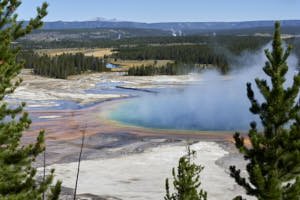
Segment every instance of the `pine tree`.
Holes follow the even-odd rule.
[[[264,129],[262,133],[257,130],[255,121],[251,123],[251,128],[248,135],[251,143],[251,147],[245,147],[244,138],[237,133],[234,136],[236,146],[244,156],[248,163],[246,168],[249,178],[242,177],[240,171],[233,166],[230,167],[231,175],[239,185],[245,189],[247,194],[255,197],[259,200],[300,200],[300,118],[299,114],[300,106],[299,100],[296,101],[300,85],[300,74],[295,75],[292,86],[285,89],[283,85],[286,80],[285,76],[288,70],[287,59],[291,52],[291,45],[284,51],[280,34],[280,23],[276,21],[275,30],[272,46],[273,48],[271,53],[265,49],[265,54],[268,60],[263,69],[266,74],[270,77],[272,86],[268,86],[267,81],[256,78],[256,85],[266,101],[261,104],[256,100],[250,83],[247,84],[247,95],[252,105],[250,111],[254,114],[259,115]],[[243,199],[240,196],[235,199]]]
[[[173,184],[174,188],[176,191],[176,193],[170,194],[169,185],[169,181],[170,180],[166,179],[166,196],[163,198],[166,200],[207,200],[207,194],[204,190],[200,189],[199,193],[198,190],[201,184],[200,179],[200,174],[204,167],[200,165],[196,165],[195,163],[191,163],[192,156],[195,156],[196,151],[191,151],[189,145],[187,148],[187,155],[184,156],[180,158],[179,162],[177,175],[176,176],[175,169],[176,168],[173,168],[172,173],[174,179]]]
[[[42,130],[37,138],[36,143],[22,146],[21,142],[22,132],[30,127],[31,120],[28,117],[28,113],[23,111],[25,102],[16,108],[7,105],[5,101],[5,97],[13,92],[19,86],[22,81],[18,76],[24,66],[24,62],[15,62],[20,51],[21,47],[11,47],[12,42],[36,29],[41,27],[44,23],[40,20],[47,14],[47,5],[45,2],[42,7],[37,8],[37,16],[29,21],[28,25],[24,26],[24,22],[17,22],[17,15],[15,12],[20,5],[22,1],[14,0],[2,0],[0,3],[0,102],[0,190],[0,199],[7,200],[29,200],[42,199],[44,193],[50,190],[48,197],[49,200],[53,200],[58,199],[60,191],[61,182],[58,181],[54,187],[49,186],[52,182],[54,174],[54,170],[52,170],[50,175],[39,181],[36,180],[36,168],[32,167],[32,163],[34,162],[38,155],[42,153],[45,149],[44,142],[44,133]]]

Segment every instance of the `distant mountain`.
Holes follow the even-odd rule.
[[[152,37],[171,36],[172,32],[171,31],[155,29],[128,28],[78,28],[76,29],[48,29],[36,30],[31,34],[26,36],[22,39],[34,41],[46,41],[50,42],[52,41],[71,40],[76,41],[80,40],[81,41],[92,40],[111,39],[116,40],[125,38],[140,37]]]
[[[71,29],[94,28],[129,28],[152,29],[157,29],[174,31],[174,32],[190,30],[214,30],[239,29],[259,27],[270,27],[274,26],[274,21],[256,21],[234,22],[177,22],[155,23],[147,23],[124,21],[108,20],[101,18],[97,18],[93,21],[81,21],[67,22],[61,21],[49,22],[45,22],[43,29]],[[282,26],[300,26],[300,20],[282,20],[281,23]]]
[[[115,18],[111,19],[109,19],[102,17],[97,17],[91,20],[88,21],[99,21],[114,22],[118,22],[119,20]]]

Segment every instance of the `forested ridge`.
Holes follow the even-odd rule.
[[[238,52],[240,50],[249,49],[256,50],[264,44],[268,43],[271,39],[269,37],[247,36],[225,35],[211,36],[213,35],[192,35],[190,36],[179,36],[175,37],[171,36],[144,37],[124,38],[119,40],[105,39],[90,39],[87,37],[80,39],[64,39],[56,41],[50,41],[52,42],[44,41],[20,40],[19,39],[18,43],[23,45],[26,49],[37,49],[60,48],[84,48],[82,47],[91,48],[117,48],[129,46],[146,46],[155,44],[156,45],[179,44],[184,45],[185,43],[202,44],[206,44],[210,46],[221,46],[229,49],[234,52]]]
[[[64,79],[71,75],[75,75],[83,73],[87,71],[101,72],[106,71],[110,71],[110,69],[106,68],[106,63],[102,60],[98,58],[90,56],[85,56],[81,53],[71,54],[64,54],[51,57],[45,54],[41,56],[37,54],[32,51],[22,51],[18,58],[17,58],[19,62],[23,58],[25,61],[24,67],[27,68],[33,69],[34,74],[39,75],[46,76],[54,78],[60,78]]]
[[[70,55],[66,54],[61,56],[51,57],[44,55],[40,56],[29,52],[33,52],[29,50],[39,44],[41,48],[49,48],[59,46],[69,47],[94,48],[107,47],[114,48],[115,53],[111,57],[116,59],[127,60],[171,60],[173,61],[161,67],[155,65],[139,66],[133,67],[129,69],[128,75],[174,75],[187,74],[191,72],[198,72],[207,67],[213,67],[222,73],[229,72],[237,57],[244,51],[255,52],[271,41],[269,37],[226,35],[213,36],[209,35],[197,35],[195,36],[165,37],[148,37],[126,38],[119,40],[95,40],[91,41],[87,40],[79,41],[74,40],[70,41],[65,40],[61,41],[45,42],[37,42],[21,41],[29,44],[28,49],[22,52],[22,56],[26,61],[25,67],[34,69],[35,74],[57,78],[65,78],[70,75],[79,74],[88,70],[100,72],[110,70],[105,68],[105,64],[96,58],[88,58],[83,55]],[[300,39],[296,38],[285,39],[289,43],[293,44],[294,48],[293,53],[300,59]]]

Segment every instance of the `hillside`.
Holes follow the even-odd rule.
[[[75,21],[69,22],[63,21],[45,22],[43,29],[71,29],[94,28],[133,28],[154,29],[171,30],[175,31],[194,30],[200,29],[205,30],[212,30],[233,29],[237,29],[259,27],[273,27],[275,21],[255,21],[233,22],[175,22],[153,23],[132,22],[128,21],[110,21],[97,20],[93,21]],[[281,23],[282,27],[289,26],[300,26],[300,20],[282,20]]]

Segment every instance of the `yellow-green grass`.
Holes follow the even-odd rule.
[[[67,48],[63,49],[42,49],[37,51],[38,54],[43,55],[41,54],[46,54],[50,56],[53,56],[60,55],[64,53],[82,53],[87,56],[92,56],[102,58],[105,56],[109,56],[113,53],[112,48],[96,48],[92,49],[84,48]]]
[[[142,65],[146,66],[149,65],[153,65],[157,67],[161,67],[166,65],[168,63],[172,63],[175,61],[169,60],[124,60],[116,59],[118,60],[112,59],[108,59],[108,62],[113,64],[115,65],[119,65],[123,67],[112,69],[112,71],[126,71],[131,67],[141,67]]]

